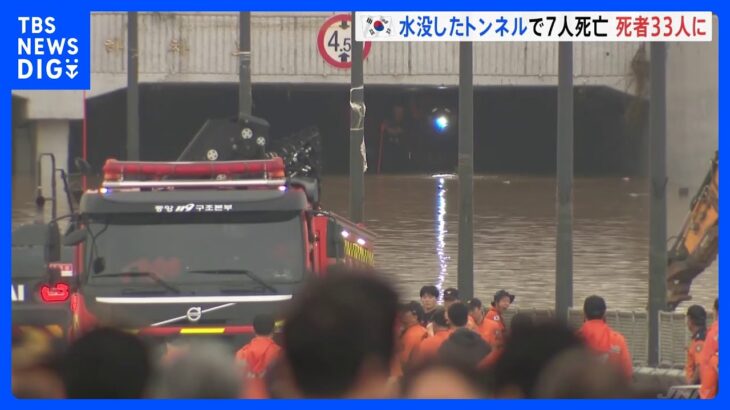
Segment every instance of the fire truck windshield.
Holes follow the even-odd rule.
[[[299,282],[303,278],[305,252],[300,212],[266,211],[219,214],[117,214],[92,215],[88,222],[89,233],[85,247],[88,282],[99,285],[121,283],[137,286],[152,282],[146,276],[121,274],[131,272],[149,272],[165,282],[180,287],[199,284],[236,287],[260,287],[262,282],[268,285]],[[230,275],[234,271],[250,272],[245,275]]]

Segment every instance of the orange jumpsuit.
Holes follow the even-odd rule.
[[[701,361],[700,358],[706,334],[706,329],[702,328],[692,336],[692,339],[687,349],[687,357],[685,367],[685,376],[687,384],[698,384],[700,379],[700,365]]]
[[[699,393],[701,399],[711,399],[716,396],[717,392],[719,377],[719,353],[715,353],[710,359],[707,365],[702,366],[701,375],[701,381]]]
[[[401,335],[397,352],[397,360],[395,361],[391,370],[391,376],[396,377],[401,377],[403,374],[403,370],[411,359],[411,356],[421,343],[428,335],[427,330],[419,324],[415,324],[404,330]]]
[[[436,357],[439,349],[444,342],[448,339],[452,332],[447,329],[445,330],[437,330],[434,335],[427,338],[422,341],[414,354],[417,362],[421,363]]]
[[[495,323],[499,327],[502,332],[504,332],[506,326],[505,325],[503,319],[500,314],[497,310],[496,308],[492,307],[487,313],[485,316],[484,321],[490,321]]]
[[[707,332],[704,345],[702,351],[700,355],[700,364],[703,365],[709,362],[713,355],[717,352],[719,348],[718,344],[719,330],[719,322],[717,319],[710,327]]]
[[[588,347],[602,355],[610,362],[618,366],[619,368],[627,378],[631,379],[633,375],[633,366],[630,354],[623,335],[613,330],[601,319],[587,320],[580,329],[579,334],[584,340]]]
[[[705,399],[714,398],[717,392],[717,387],[719,376],[719,320],[716,320],[711,326],[707,333],[703,347],[700,356],[700,398]]]
[[[248,398],[266,398],[267,396],[264,377],[270,365],[279,357],[282,349],[269,337],[257,336],[239,350],[238,350],[235,356],[237,361],[245,365],[245,375],[246,391],[245,396]]]
[[[489,344],[493,351],[500,350],[503,346],[503,340],[504,336],[503,331],[503,326],[500,325],[500,322],[489,320],[484,319],[479,326],[478,330],[484,340]]]

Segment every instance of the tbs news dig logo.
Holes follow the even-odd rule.
[[[62,36],[57,30],[55,17],[21,17],[18,20],[20,31],[18,39],[18,63],[17,80],[57,80],[63,77],[73,80],[78,74],[79,60],[78,56],[79,52],[78,38]]]

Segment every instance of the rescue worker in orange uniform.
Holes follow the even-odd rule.
[[[624,336],[610,328],[605,321],[606,304],[604,299],[598,296],[593,295],[585,299],[584,306],[584,322],[578,333],[583,339],[588,347],[600,355],[609,362],[617,366],[628,379],[633,378],[633,366],[629,350],[626,344]]]
[[[435,358],[441,345],[447,340],[451,333],[451,330],[446,315],[446,310],[442,307],[438,307],[433,314],[433,325],[434,335],[430,336],[423,340],[415,353],[416,361],[419,363]]]
[[[490,346],[493,352],[502,347],[502,342],[503,337],[501,325],[500,327],[497,321],[486,320],[486,316],[483,305],[480,299],[472,298],[467,303],[469,310],[469,315],[475,325],[475,329]]]
[[[719,377],[719,300],[717,297],[714,304],[716,319],[710,327],[707,333],[700,357],[700,398],[705,399],[714,398],[717,393],[717,385]]]
[[[701,399],[714,399],[718,391],[719,375],[719,352],[716,352],[709,360],[708,364],[702,367],[701,376],[701,381],[699,393]]]
[[[267,398],[264,378],[270,366],[281,354],[281,347],[274,342],[273,335],[275,327],[275,321],[272,315],[266,314],[259,314],[254,319],[253,323],[254,331],[256,336],[247,344],[237,351],[236,356],[236,361],[244,367],[246,393],[245,394],[247,398]]]
[[[707,332],[706,325],[707,314],[704,308],[698,305],[691,305],[687,311],[687,325],[691,335],[691,341],[687,349],[687,357],[685,367],[685,376],[687,384],[699,384],[700,380],[700,354],[702,350]]]
[[[486,313],[485,321],[490,321],[495,323],[501,334],[504,334],[506,327],[503,318],[504,313],[514,301],[515,296],[504,290],[500,290],[495,293],[493,301],[491,303],[491,309]]]
[[[391,377],[401,377],[407,369],[413,358],[413,354],[417,350],[421,343],[428,335],[426,328],[421,325],[424,314],[423,308],[420,303],[413,301],[401,306],[400,313],[401,331],[397,349],[396,360],[391,371]]]

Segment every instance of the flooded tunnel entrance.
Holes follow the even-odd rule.
[[[382,172],[416,173],[454,171],[457,163],[458,117],[458,92],[456,88],[367,85],[365,94],[367,110],[365,128],[369,172],[377,172],[379,162]],[[476,87],[475,92],[475,172],[480,173],[498,173],[552,175],[556,169],[557,91],[556,87]],[[646,162],[645,122],[636,119],[635,112],[644,112],[646,103],[626,94],[604,87],[575,87],[575,171],[577,175],[642,175]],[[175,160],[208,118],[234,117],[237,113],[237,84],[142,84],[140,95],[141,160]],[[349,107],[349,88],[345,85],[314,85],[256,84],[253,88],[253,114],[270,121],[272,138],[282,137],[311,125],[319,127],[322,136],[324,172],[328,174],[348,173]],[[89,160],[97,171],[108,157],[124,158],[126,129],[125,114],[125,89],[88,100]],[[398,142],[389,144],[389,132],[399,127],[403,132]],[[80,145],[72,144],[72,156],[80,155]]]

